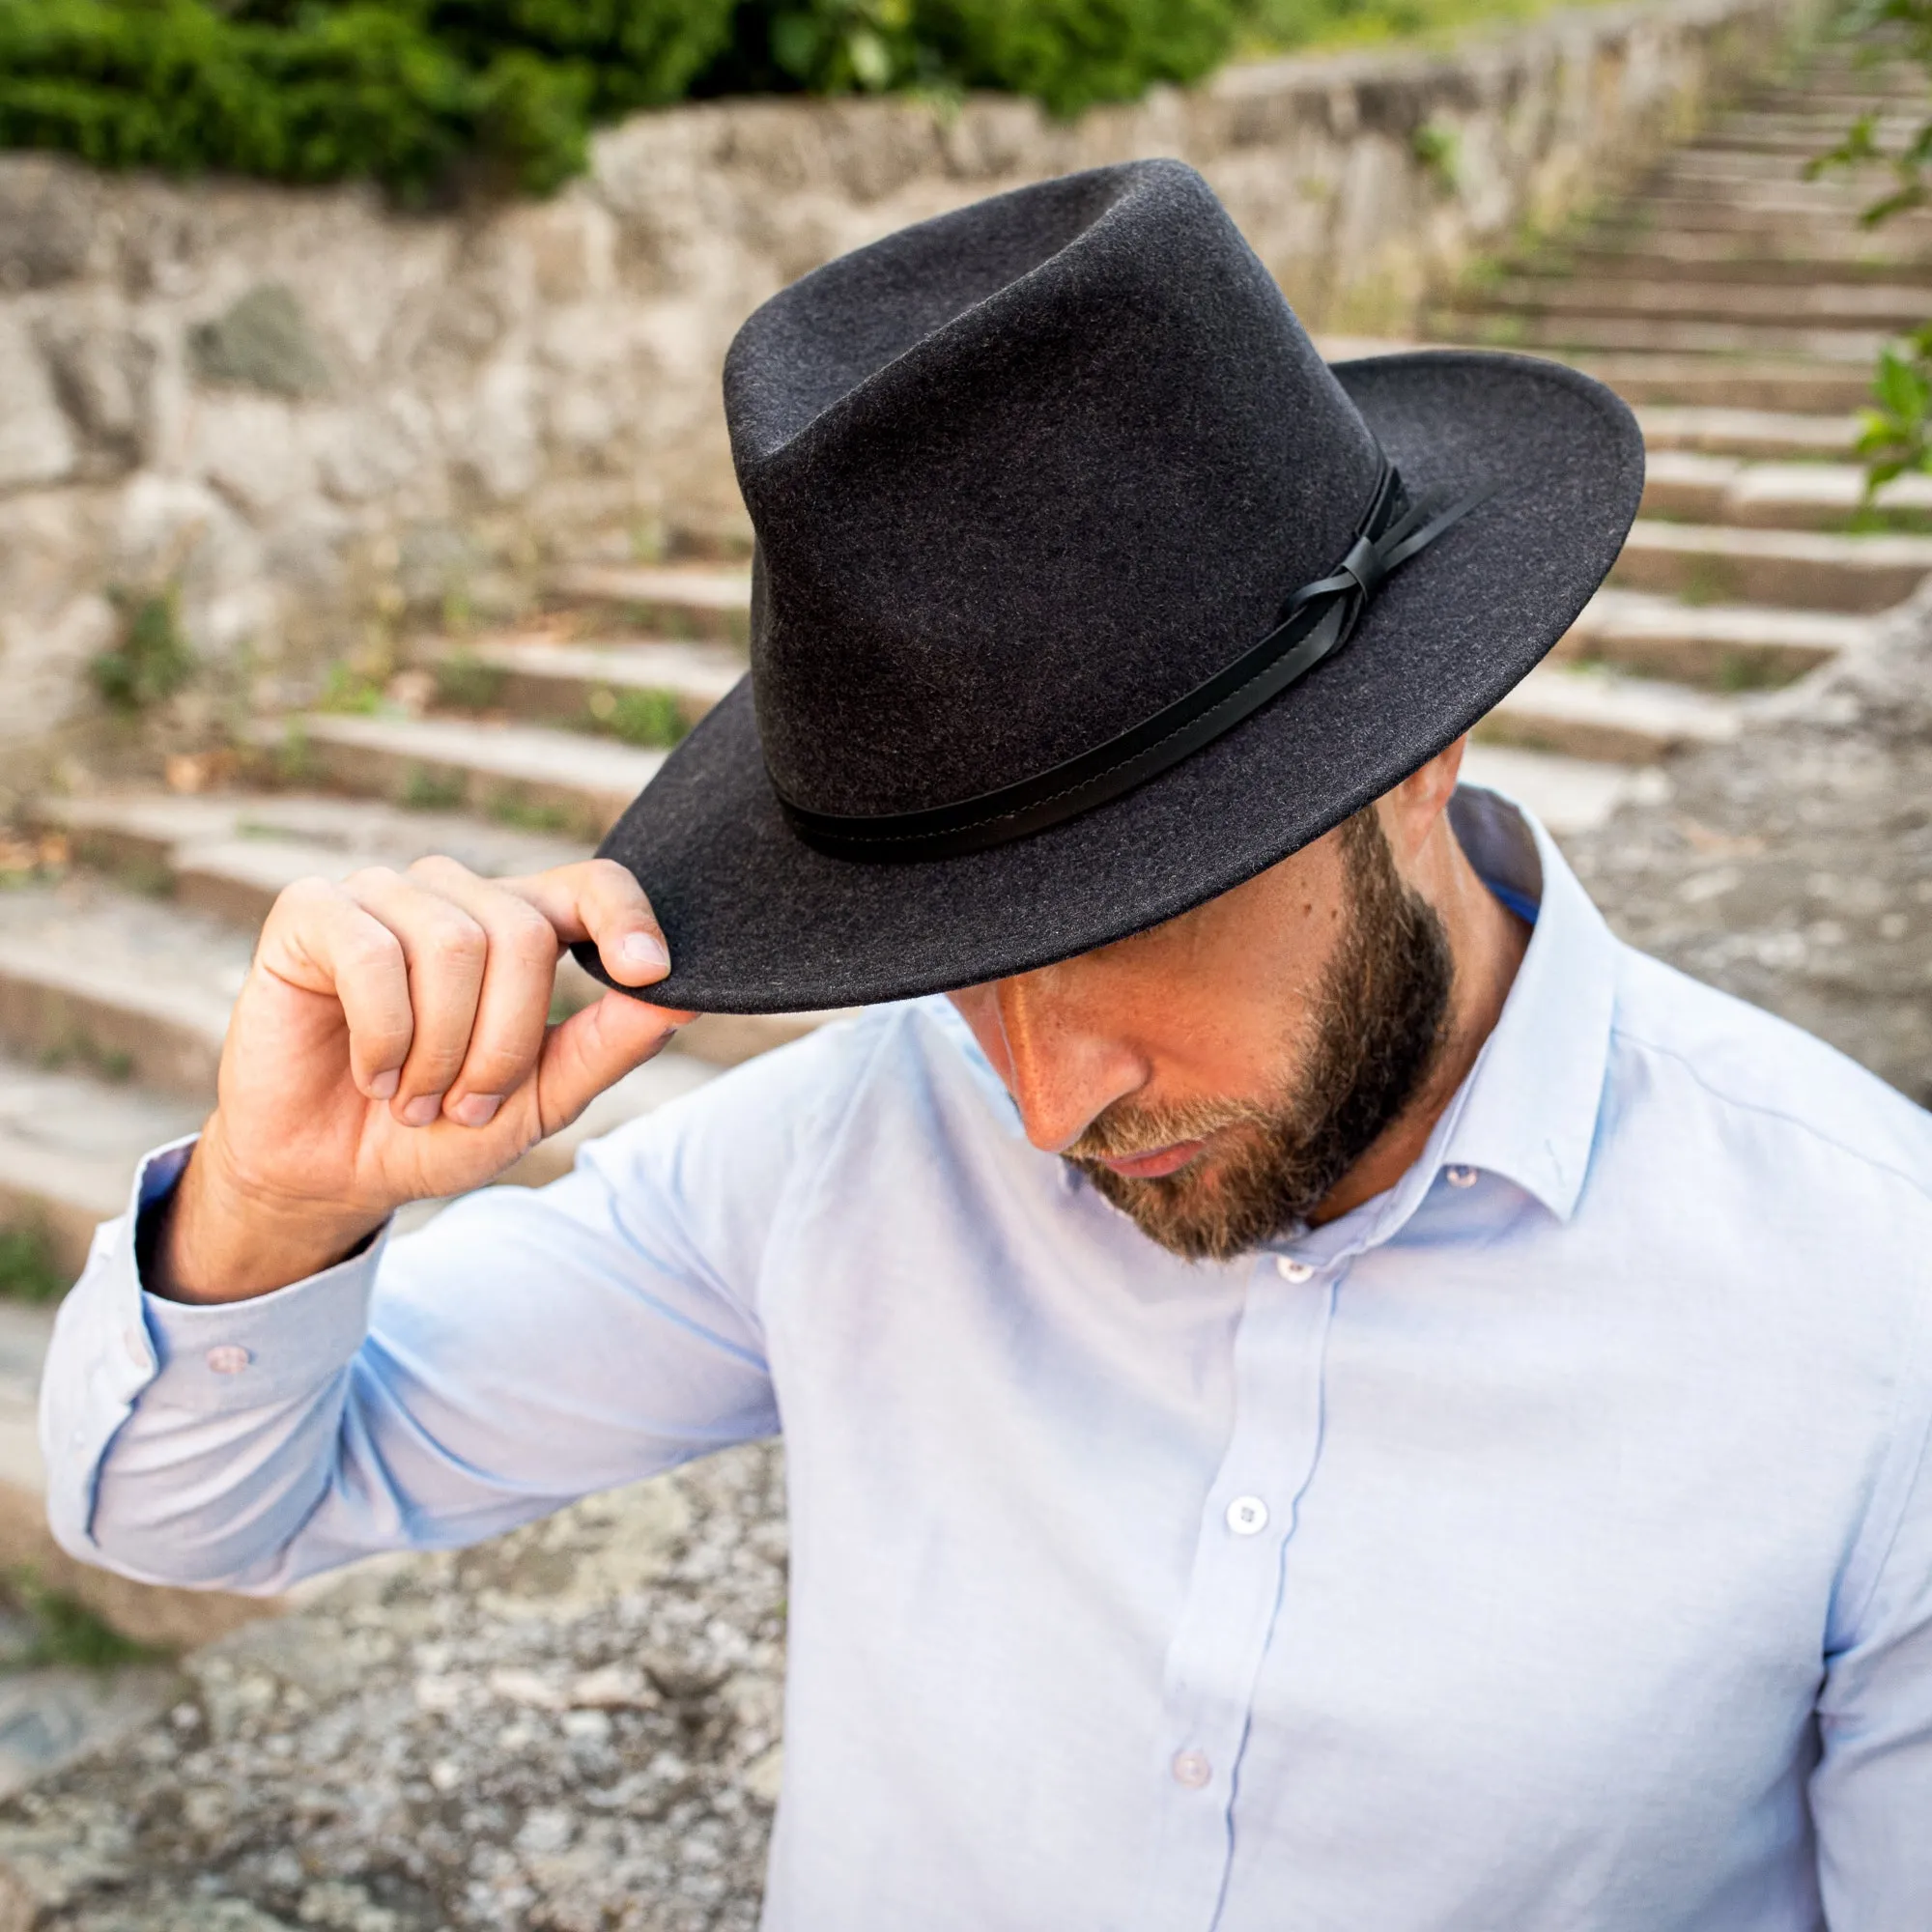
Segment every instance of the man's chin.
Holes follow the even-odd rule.
[[[1206,1151],[1173,1176],[1153,1180],[1123,1176],[1100,1162],[1082,1159],[1073,1163],[1092,1182],[1099,1195],[1133,1221],[1143,1234],[1162,1247],[1190,1261],[1223,1261],[1255,1246],[1270,1230],[1257,1235],[1252,1228],[1253,1215],[1234,1212],[1223,1171],[1227,1162]]]

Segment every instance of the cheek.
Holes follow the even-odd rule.
[[[974,987],[947,993],[946,997],[966,1024],[980,1049],[1004,1080],[1010,1071],[1003,1028],[1000,1021],[996,995],[991,987]]]

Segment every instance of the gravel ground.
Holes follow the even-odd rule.
[[[779,1767],[785,1551],[779,1456],[760,1444],[589,1502],[468,1553],[379,1560],[327,1586],[295,1616],[251,1626],[187,1659],[180,1703],[118,1755],[81,1765],[0,1809],[0,1932],[272,1932],[295,1925],[347,1931],[747,1932],[754,1924]]]
[[[305,1926],[347,1932],[739,1932],[754,1924],[777,1773],[785,1583],[781,1461],[760,1445],[588,1503],[476,1551],[371,1565],[323,1588],[293,1617],[248,1628],[188,1659],[179,1704],[116,1756],[81,1765],[0,1808],[0,1932],[269,1932]],[[1932,599],[1891,626],[1873,649],[1771,702],[1745,743],[1673,765],[1666,802],[1629,808],[1601,832],[1569,842],[1583,878],[1619,929],[1637,944],[1828,1037],[1918,1099],[1932,1099]]]

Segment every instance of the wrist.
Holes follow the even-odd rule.
[[[239,1169],[221,1132],[218,1113],[209,1123],[168,1199],[154,1205],[154,1229],[142,1228],[143,1285],[161,1297],[186,1303],[216,1303],[250,1298],[301,1280],[346,1260],[387,1221],[387,1213],[292,1196],[253,1181]]]

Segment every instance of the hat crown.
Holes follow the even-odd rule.
[[[725,405],[739,478],[757,536],[752,647],[757,724],[767,765],[782,795],[813,811],[861,815],[930,810],[1028,779],[1129,730],[1224,668],[1273,625],[1291,592],[1334,568],[1377,487],[1375,438],[1204,181],[1179,162],[1151,160],[1064,177],[920,224],[815,270],[758,309],[740,331],[725,364]]]

